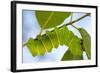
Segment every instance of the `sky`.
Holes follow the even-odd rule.
[[[23,26],[22,33],[22,38],[23,44],[25,41],[26,43],[28,39],[32,37],[32,38],[36,38],[37,34],[39,33],[40,27],[35,15],[35,11],[31,10],[23,10],[22,13],[22,28]],[[67,51],[68,47],[64,46],[62,46],[58,45],[60,46],[56,49],[54,48],[51,53],[46,53],[45,56],[39,56],[33,57],[30,53],[27,47],[23,47],[22,49],[23,51],[22,55],[23,53],[23,63],[30,63],[41,62],[56,61],[60,61],[66,51]],[[75,26],[84,28],[91,36],[91,17],[89,16],[85,18],[80,21],[79,21],[74,24]],[[73,20],[74,20],[80,17],[81,16],[82,16],[86,13],[77,13],[79,12],[75,13],[74,11],[73,16]],[[80,37],[81,37],[78,31],[77,30],[70,26],[68,26],[69,30],[72,30],[74,33],[76,35]],[[66,18],[62,24],[69,22],[70,18],[67,19]],[[83,54],[83,57],[86,61],[87,57],[85,51]]]

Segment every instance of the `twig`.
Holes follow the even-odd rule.
[[[81,20],[82,19],[88,16],[90,16],[90,13],[85,14],[87,15],[82,16],[77,19],[72,21],[73,22],[69,22],[66,24],[64,25],[70,25]],[[63,25],[59,27],[57,28],[62,28],[63,26]],[[41,35],[44,36],[45,36],[45,34]],[[50,31],[53,32],[53,30]]]
[[[77,19],[72,21],[73,22],[69,22],[66,24],[64,25],[70,25],[81,20],[82,19],[88,16],[90,16],[90,13],[85,14],[87,15],[82,16]],[[57,28],[62,28],[63,26],[63,25],[59,27]],[[46,36],[46,34],[41,35],[44,36]],[[54,30],[50,31],[53,32],[53,31]],[[37,40],[37,39],[38,38],[34,39]],[[75,26],[75,28],[76,28],[76,27]],[[23,44],[23,46],[24,46],[24,45]]]
[[[66,24],[64,25],[69,25],[81,20],[82,19],[88,16],[90,16],[90,13],[87,13],[87,14],[77,19],[72,21],[73,22],[69,22]],[[58,28],[64,27],[62,26]]]

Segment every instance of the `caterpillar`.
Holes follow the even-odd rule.
[[[53,48],[56,48],[60,45],[67,45],[65,46],[69,47],[70,52],[74,55],[77,56],[81,56],[82,54],[81,44],[80,46],[81,42],[81,39],[76,36],[73,32],[66,27],[66,25],[64,25],[64,26],[60,28],[56,27],[55,27],[53,31],[49,31],[47,30],[45,35],[38,35],[36,39],[31,38],[26,42],[28,43],[23,44],[28,47],[28,49],[32,55],[34,57],[38,55],[43,56],[46,54],[44,53],[51,52]]]

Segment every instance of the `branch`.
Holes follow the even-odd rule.
[[[82,19],[88,16],[90,16],[90,13],[85,14],[87,15],[82,16],[77,19],[72,21],[73,22],[69,22],[66,24],[64,25],[70,25],[81,20]],[[57,28],[62,28],[63,26],[63,25],[59,27]],[[46,34],[41,35],[44,36],[46,36]],[[53,30],[50,31],[53,32]],[[37,39],[38,38],[34,39],[37,40]]]
[[[87,14],[77,19],[72,21],[73,22],[69,22],[66,24],[64,25],[70,25],[81,20],[82,19],[88,16],[90,16],[90,13],[87,13]],[[60,26],[59,28],[63,27],[64,26]]]
[[[82,16],[77,19],[72,21],[73,22],[69,22],[66,24],[64,25],[70,25],[81,20],[82,19],[88,16],[90,16],[90,13],[85,14],[87,15]],[[57,28],[62,28],[63,26],[63,25],[59,27]],[[43,36],[47,35],[45,34],[41,35]],[[50,31],[53,32],[53,31],[54,30]]]

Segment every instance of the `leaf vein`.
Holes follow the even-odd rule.
[[[51,12],[51,13],[44,25],[43,28],[45,27],[52,17],[54,13],[55,12]]]

